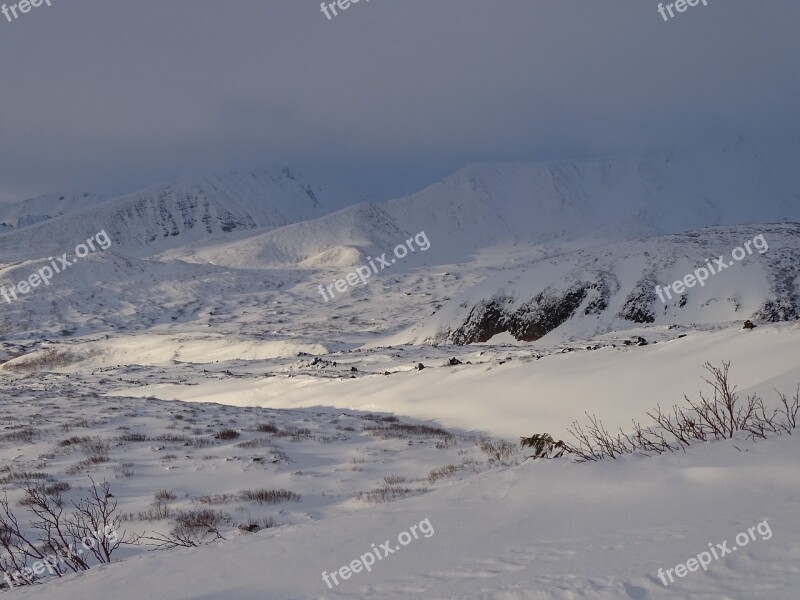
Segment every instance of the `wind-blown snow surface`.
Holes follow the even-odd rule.
[[[422,496],[313,523],[285,527],[199,549],[139,557],[37,589],[15,591],[20,598],[55,599],[79,597],[202,599],[400,598],[521,600],[551,598],[639,599],[680,597],[796,599],[800,550],[797,506],[800,484],[796,466],[800,451],[800,436],[793,435],[752,446],[740,442],[693,449],[686,455],[624,460],[595,465],[538,462],[478,476]],[[658,568],[671,568],[708,549],[708,543],[733,542],[735,535],[767,519],[773,537],[754,541],[709,567],[709,571],[691,573],[665,589],[657,577]],[[329,591],[320,574],[335,571],[387,540],[397,549],[397,535],[426,518],[432,524],[434,536],[416,540],[377,563],[372,572],[356,574]]]
[[[318,520],[293,517],[296,508],[284,515],[293,523],[197,549],[141,555],[34,589],[13,591],[20,598],[110,597],[137,600],[143,597],[181,599],[254,599],[392,598],[524,600],[539,599],[697,598],[704,599],[796,598],[800,552],[800,473],[800,431],[754,444],[743,439],[695,446],[685,453],[655,457],[631,457],[594,464],[576,464],[566,460],[535,461],[458,477],[432,491],[379,506],[334,505]],[[744,391],[778,384],[786,391],[800,376],[789,348],[796,348],[800,335],[797,325],[780,325],[748,332],[725,331],[653,346],[626,348],[612,369],[605,369],[611,350],[551,355],[519,366],[507,379],[520,379],[520,371],[534,372],[550,361],[555,371],[549,387],[535,377],[527,379],[526,396],[513,386],[486,399],[480,390],[457,389],[462,411],[482,427],[481,405],[513,394],[525,409],[514,413],[499,403],[497,416],[526,434],[540,429],[539,415],[549,413],[565,422],[585,407],[600,415],[628,413],[631,418],[657,402],[676,402],[674,376],[664,377],[664,365],[692,380],[699,369],[686,373],[685,365],[724,354],[735,360],[734,377]],[[396,548],[398,535],[427,518],[435,534],[415,540],[330,590],[321,579],[388,540]],[[292,485],[308,476],[321,478],[316,490],[331,479],[325,464],[344,462],[357,446],[331,442],[324,453],[303,444],[300,459],[289,443],[285,450],[300,460]],[[734,552],[710,564],[707,572],[691,572],[666,588],[658,578],[658,568],[670,569],[725,540]],[[155,486],[191,490],[193,461],[181,458]],[[262,473],[251,468],[243,480],[232,471],[225,480],[233,489],[285,480],[289,473]],[[399,377],[403,395],[421,392],[432,383],[424,371],[389,376],[390,385]],[[569,381],[583,381],[583,395],[570,405],[550,400],[550,394]],[[121,490],[141,488],[141,471],[154,461],[134,454],[134,478],[115,480]],[[772,536],[760,535],[739,549],[734,537],[766,520]],[[342,473],[343,489],[367,488],[375,473],[368,476],[348,470]],[[305,421],[316,431],[334,413],[305,410]],[[230,380],[226,383],[230,403],[253,403]],[[148,378],[140,369],[117,370],[132,384]],[[96,386],[87,373],[69,379],[85,391]],[[433,444],[423,442],[408,451],[430,460]],[[137,409],[125,399],[124,409],[157,414],[158,404]],[[462,372],[486,372],[487,365],[465,365]],[[373,375],[355,380],[351,396],[358,397],[358,383],[383,376]],[[101,410],[96,399],[78,411]],[[265,404],[280,405],[284,394],[277,394]],[[322,386],[316,395],[324,404],[329,396]],[[285,391],[295,386],[292,377],[283,377]],[[286,417],[302,424],[303,410]],[[144,427],[145,413],[130,420]],[[118,415],[106,428],[126,422]],[[221,390],[208,398],[218,401],[225,398]],[[412,457],[406,456],[405,468],[414,470]],[[223,418],[211,404],[203,409]],[[265,417],[249,413],[252,424]],[[219,478],[203,475],[208,485]],[[213,447],[204,454],[220,455]],[[329,381],[331,388],[346,382]],[[113,380],[113,370],[102,374]]]

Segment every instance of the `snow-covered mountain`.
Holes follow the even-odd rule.
[[[84,193],[61,194],[57,193],[45,195],[10,204],[0,204],[0,234],[16,230],[101,203],[107,199],[106,195],[83,192]]]
[[[205,178],[156,186],[0,235],[0,286],[19,283],[77,244],[104,229],[113,245],[81,258],[51,281],[0,305],[0,382],[9,392],[0,452],[11,507],[22,514],[20,485],[29,480],[58,484],[70,503],[86,492],[87,475],[112,482],[129,532],[168,533],[190,511],[207,508],[219,516],[227,541],[156,555],[141,547],[124,548],[121,562],[13,593],[38,598],[164,595],[176,598],[437,598],[529,599],[581,594],[588,598],[664,598],[678,590],[694,597],[735,596],[744,587],[731,574],[769,573],[769,598],[796,597],[796,515],[798,435],[784,435],[755,444],[743,436],[657,457],[625,456],[608,464],[574,465],[568,459],[526,461],[518,436],[547,432],[564,439],[571,423],[589,409],[613,430],[698,390],[705,361],[732,361],[741,396],[796,390],[799,323],[768,323],[798,316],[799,220],[796,184],[740,145],[701,156],[659,154],[614,160],[471,167],[410,197],[331,212],[342,198],[310,188],[290,172]],[[716,569],[665,589],[656,572],[768,518],[775,532]],[[425,518],[437,534],[332,592],[320,576]],[[386,252],[423,229],[432,245],[330,300],[322,300],[316,288],[343,277],[371,253]],[[661,303],[655,285],[666,286],[749,244],[743,259]],[[271,490],[289,494],[280,506],[260,502]],[[730,498],[723,513],[708,498]],[[755,331],[740,330],[747,317],[758,321]]]
[[[423,229],[431,241],[431,249],[421,259],[430,264],[460,263],[470,259],[476,252],[487,247],[547,242],[560,243],[581,238],[624,239],[678,232],[701,227],[762,222],[800,221],[800,179],[796,170],[771,166],[779,161],[764,160],[748,143],[739,142],[700,150],[650,153],[638,156],[595,160],[545,162],[473,166],[462,169],[448,178],[413,195],[383,203],[368,203],[352,206],[315,220],[299,222],[245,239],[194,252],[192,259],[239,268],[271,268],[283,266],[341,266],[363,264],[367,256],[389,249]]]
[[[581,336],[585,339],[608,331],[629,329],[641,324],[672,325],[710,324],[744,320],[771,321],[795,320],[800,313],[800,224],[765,224],[708,228],[684,233],[616,243],[559,254],[493,275],[453,298],[438,311],[396,340],[411,343],[438,343],[461,344],[487,341],[499,334],[509,334],[518,341],[534,341],[554,331],[561,337]],[[688,275],[690,286],[676,291],[663,289]],[[717,263],[720,256],[725,268]]]
[[[629,158],[468,167],[414,195],[382,203],[363,203],[337,210],[348,197],[336,191],[320,192],[289,170],[203,177],[160,185],[85,208],[0,236],[0,286],[19,282],[100,230],[105,230],[113,244],[107,251],[91,253],[44,287],[3,306],[7,331],[41,331],[52,325],[66,331],[95,331],[105,327],[143,329],[159,325],[210,326],[209,311],[225,309],[231,333],[275,320],[269,303],[279,301],[294,315],[317,315],[326,327],[338,318],[369,318],[373,334],[390,335],[385,343],[476,342],[506,331],[520,340],[534,339],[556,328],[566,335],[586,335],[641,323],[716,323],[747,319],[793,319],[797,313],[797,228],[780,222],[800,219],[797,176],[787,169],[774,169],[747,145],[743,143],[674,155],[664,152]],[[316,290],[423,230],[431,244],[427,251],[415,253],[326,307]],[[770,253],[755,255],[686,293],[687,298],[661,303],[653,286],[670,284],[703,264],[704,259],[726,253],[763,232]],[[758,222],[758,216],[776,224],[739,228],[734,224]],[[303,328],[312,344],[319,340],[320,330]],[[297,335],[286,318],[281,335]],[[694,228],[693,234],[673,235]]]
[[[39,223],[21,230],[0,235],[0,252],[3,262],[40,257],[70,251],[79,243],[104,229],[115,243],[115,249],[128,255],[143,256],[217,235],[268,227],[274,227],[322,216],[355,199],[342,191],[327,191],[307,181],[288,168],[186,178],[175,182],[159,184]]]

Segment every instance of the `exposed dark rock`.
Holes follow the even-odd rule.
[[[503,298],[490,301],[491,302],[481,301],[474,306],[466,320],[452,335],[452,343],[456,345],[462,345],[479,342],[486,342],[494,336],[508,330],[507,316],[501,307],[501,302],[506,304],[507,300]]]
[[[586,296],[588,288],[585,284],[577,284],[561,296],[551,295],[541,292],[532,300],[521,307],[517,312],[510,316],[509,323],[509,330],[518,341],[534,341],[542,337],[562,324],[574,315]]]
[[[653,323],[655,320],[655,314],[651,308],[656,302],[655,284],[648,278],[637,283],[636,287],[628,294],[624,305],[618,316],[633,323]]]

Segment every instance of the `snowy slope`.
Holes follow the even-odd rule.
[[[800,227],[796,224],[766,224],[729,227],[715,227],[685,233],[582,249],[543,259],[493,275],[447,302],[441,309],[404,334],[391,338],[391,343],[470,343],[487,341],[496,335],[508,333],[516,340],[531,341],[549,334],[561,338],[588,337],[616,329],[623,329],[646,323],[665,325],[714,324],[748,319],[777,321],[796,319],[800,313],[800,281],[798,275],[800,260]],[[689,279],[692,287],[676,292],[657,292],[672,283],[696,273],[704,279],[702,286]],[[723,270],[716,262],[721,255],[726,266]]]
[[[316,523],[285,527],[199,549],[147,555],[34,589],[14,591],[17,597],[51,600],[73,597],[137,600],[141,598],[260,600],[423,598],[427,600],[562,600],[581,598],[596,600],[690,598],[700,600],[723,599],[796,599],[799,524],[796,506],[790,499],[800,495],[800,481],[796,475],[800,438],[796,434],[739,452],[729,444],[695,450],[687,456],[664,456],[646,460],[629,459],[595,466],[538,463],[482,475],[430,494]],[[728,550],[735,546],[735,536],[766,520],[768,526],[744,547],[711,564],[706,571],[690,572],[667,588],[659,580],[657,570],[671,568],[726,540]],[[332,589],[327,588],[321,576],[345,566],[387,540],[392,551],[370,570],[351,575]],[[428,538],[422,535],[403,549],[398,542],[399,534],[427,519],[434,533]]]
[[[800,432],[755,443],[744,439],[696,445],[685,453],[584,464],[562,460],[525,462],[518,436],[547,432],[559,439],[588,410],[613,430],[702,390],[703,362],[732,361],[731,376],[741,395],[760,393],[772,407],[777,389],[792,395],[800,382],[800,322],[768,322],[796,316],[800,226],[796,175],[776,171],[743,144],[685,154],[660,153],[609,160],[470,167],[415,195],[381,204],[361,204],[332,213],[341,198],[312,189],[289,171],[209,177],[158,186],[0,235],[0,286],[20,281],[101,229],[113,240],[110,249],[92,253],[18,301],[0,304],[0,487],[20,512],[20,484],[31,481],[65,482],[67,499],[77,499],[91,477],[109,480],[131,531],[169,532],[178,511],[209,507],[229,514],[223,542],[159,553],[126,548],[117,563],[11,593],[44,600],[78,597],[267,600],[401,598],[499,600],[795,598],[798,582]],[[371,256],[385,252],[423,229],[432,246],[327,302],[316,292]],[[670,283],[761,234],[769,245],[663,306],[651,286]],[[656,574],[767,520],[772,534],[666,587]],[[434,531],[330,589],[321,578],[427,518]],[[242,491],[288,488],[301,496],[278,504],[257,503]],[[565,315],[566,319],[544,337],[529,334]],[[250,535],[237,526],[266,523],[266,529]],[[762,319],[753,331],[741,330],[742,319]],[[491,455],[498,446],[508,449],[503,461]],[[109,456],[87,460],[99,445]],[[220,437],[223,427],[239,435]]]
[[[15,203],[7,204],[0,204],[0,234],[5,233],[25,227],[59,216],[98,204],[106,200],[106,196],[98,194],[92,194],[87,192],[76,194],[49,194]]]
[[[37,258],[72,250],[77,244],[104,229],[115,242],[117,249],[129,255],[147,256],[163,250],[213,236],[265,227],[274,227],[321,216],[354,199],[340,191],[324,191],[287,169],[280,169],[193,177],[170,183],[161,184],[38,224],[19,232],[13,232],[0,236],[0,255],[5,263],[26,258]]]
[[[21,471],[38,453],[49,457],[46,441],[70,435],[96,435],[114,442],[122,432],[158,433],[165,427],[192,440],[224,425],[238,429],[247,440],[257,436],[254,425],[267,420],[311,429],[296,441],[276,436],[268,442],[280,445],[291,462],[261,465],[253,457],[276,449],[245,449],[232,444],[195,447],[167,441],[112,445],[112,462],[94,466],[94,475],[109,474],[125,510],[135,510],[158,489],[175,489],[180,505],[204,493],[221,494],[254,487],[290,487],[303,491],[302,503],[236,510],[232,499],[222,506],[240,520],[251,514],[273,514],[281,526],[197,548],[148,554],[139,548],[121,562],[13,593],[21,598],[54,599],[83,597],[269,600],[398,598],[512,600],[711,598],[788,600],[796,597],[800,531],[798,515],[800,435],[775,437],[755,444],[744,439],[697,445],[683,453],[580,465],[567,460],[539,461],[458,471],[428,491],[377,506],[361,503],[354,496],[389,475],[403,472],[410,487],[422,486],[431,466],[456,463],[462,455],[479,461],[478,439],[458,433],[450,446],[437,438],[371,439],[357,428],[360,419],[372,426],[376,418],[343,407],[353,405],[394,406],[398,412],[432,412],[469,421],[468,429],[531,433],[548,429],[557,435],[586,409],[621,427],[658,403],[668,405],[701,388],[702,360],[733,359],[732,375],[742,394],[758,390],[770,401],[772,386],[792,393],[800,374],[794,352],[800,331],[796,324],[777,324],[746,332],[733,329],[695,334],[663,344],[560,354],[496,365],[504,349],[485,347],[493,362],[416,372],[311,381],[280,372],[248,377],[230,361],[188,378],[179,365],[150,368],[123,366],[94,373],[82,367],[69,374],[47,376],[47,390],[27,375],[2,375],[10,386],[18,381],[25,409],[40,433],[32,447],[3,440],[10,464]],[[664,587],[657,575],[725,540],[732,549],[737,535],[766,521],[769,527],[729,555]],[[329,590],[322,578],[388,540],[393,551],[367,572],[358,573]],[[398,536],[427,519],[433,533],[400,546]],[[142,396],[180,397],[210,402],[202,405],[129,399],[131,391]],[[76,453],[62,451],[45,460],[43,468],[57,473]],[[76,389],[55,408],[43,411],[56,389]],[[284,412],[219,405],[314,406]],[[92,393],[111,388],[119,406],[103,403]],[[351,356],[362,372],[376,356],[365,353]],[[165,523],[132,521],[127,529],[163,528]],[[120,461],[128,461],[132,476],[117,475]],[[72,434],[54,426],[72,419]],[[173,380],[168,384],[140,386],[152,379]],[[663,378],[665,365],[681,377]]]
[[[464,262],[486,247],[547,242],[561,243],[579,238],[623,239],[663,233],[674,233],[705,226],[791,220],[800,221],[800,181],[795,170],[776,173],[748,144],[740,142],[712,148],[677,152],[656,152],[638,156],[608,159],[471,166],[411,196],[384,203],[353,206],[317,220],[300,223],[194,253],[193,259],[239,268],[272,267],[293,265],[362,264],[366,256],[385,251],[424,229],[433,246],[424,256],[414,257],[427,265]]]
[[[616,332],[592,341],[588,350],[585,342],[549,345],[544,340],[518,347],[494,346],[428,348],[407,346],[330,355],[326,358],[341,365],[324,378],[311,367],[301,368],[296,358],[290,363],[232,363],[242,377],[216,380],[184,373],[181,383],[147,383],[137,375],[132,386],[125,386],[112,394],[232,405],[293,409],[326,406],[349,410],[394,412],[428,420],[436,419],[442,426],[489,433],[510,439],[543,431],[564,438],[568,426],[588,410],[601,416],[611,429],[629,426],[632,418],[641,419],[655,404],[670,406],[701,387],[704,361],[732,363],[732,376],[742,394],[758,393],[773,400],[775,388],[791,393],[800,381],[800,364],[794,351],[800,341],[800,323],[780,323],[742,332],[737,326],[708,331],[659,327],[644,330]],[[70,372],[88,372],[118,363],[113,359],[117,344],[100,342],[88,347],[97,349],[96,355],[62,368]],[[651,342],[646,346],[625,346],[632,333],[645,335]],[[60,345],[60,350],[82,353],[83,345]],[[456,356],[463,364],[452,367],[444,366],[448,357]],[[681,377],[664,377],[664,366]],[[277,374],[266,379],[257,375],[263,370]],[[8,367],[30,360],[22,358],[8,363]],[[354,379],[349,378],[352,365],[359,371]],[[412,370],[420,362],[427,366],[423,371]],[[145,359],[130,362],[148,365]],[[174,341],[168,348],[180,348]]]

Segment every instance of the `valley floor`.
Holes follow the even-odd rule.
[[[201,548],[146,552],[144,546],[123,550],[117,563],[13,593],[20,598],[86,597],[204,599],[407,598],[521,600],[545,598],[794,598],[800,581],[800,477],[796,467],[800,451],[800,432],[755,443],[742,439],[694,446],[686,453],[579,464],[566,459],[526,461],[518,437],[546,431],[562,438],[568,425],[588,411],[603,418],[610,427],[625,426],[658,404],[669,406],[704,389],[702,363],[730,360],[732,378],[742,394],[757,392],[772,401],[775,388],[792,394],[800,379],[796,355],[800,326],[780,323],[744,332],[735,327],[698,330],[651,328],[608,334],[591,341],[433,348],[402,346],[280,358],[227,359],[211,362],[148,360],[122,337],[64,342],[48,355],[26,355],[7,363],[3,376],[5,418],[0,471],[13,500],[32,471],[69,484],[74,498],[86,487],[86,474],[109,480],[131,531],[167,532],[177,511],[209,506],[228,515],[226,539]],[[665,586],[658,575],[722,542],[759,525],[759,533],[742,548]],[[335,573],[388,539],[397,549],[371,567],[328,586],[321,575]],[[139,348],[157,347],[176,356],[192,339],[138,336]],[[248,491],[288,489],[300,498],[261,504]],[[86,463],[86,438],[105,444],[107,460]],[[397,543],[398,536],[425,521],[434,533]],[[42,361],[66,355],[80,360],[42,370]],[[112,363],[123,346],[128,353],[120,367]],[[642,335],[649,344],[629,343]]]

